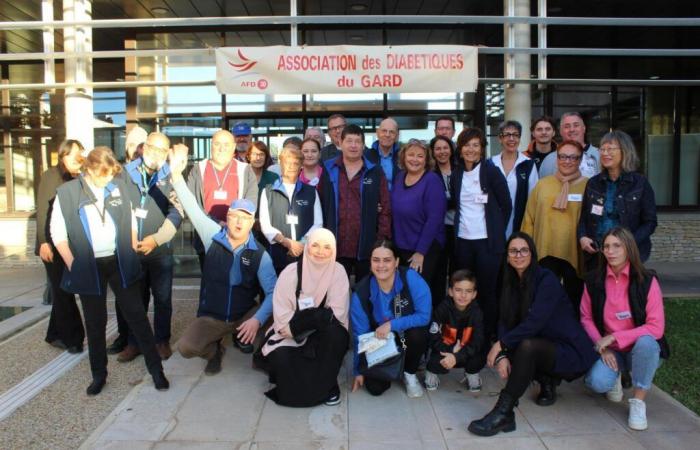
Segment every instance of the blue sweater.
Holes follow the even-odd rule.
[[[433,241],[436,240],[442,247],[445,243],[444,219],[446,211],[447,203],[443,182],[435,172],[426,172],[416,184],[406,187],[405,182],[406,172],[402,171],[395,175],[391,197],[393,220],[392,220],[394,240],[399,249],[414,251],[426,255]]]
[[[427,326],[430,320],[432,304],[429,286],[416,271],[409,269],[406,273],[406,278],[413,303],[414,313],[406,316],[395,318],[392,303],[393,298],[402,291],[403,284],[397,271],[395,275],[393,289],[387,294],[380,289],[374,276],[370,275],[370,300],[375,321],[379,324],[383,324],[387,321],[391,321],[391,332],[401,332],[415,327]],[[354,363],[353,367],[354,375],[359,375],[358,336],[371,331],[370,322],[359,298],[357,293],[353,293],[351,300],[350,313],[352,328]]]

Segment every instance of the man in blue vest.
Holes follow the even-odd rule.
[[[253,226],[256,207],[252,201],[245,199],[234,200],[228,209],[225,226],[221,227],[218,222],[209,218],[199,205],[183,179],[182,172],[187,164],[187,147],[177,144],[171,153],[170,160],[173,187],[186,213],[200,237],[205,248],[204,266],[202,274],[204,282],[201,290],[197,317],[184,332],[178,343],[178,350],[184,358],[199,357],[207,360],[205,374],[212,375],[220,372],[224,348],[222,342],[224,337],[233,333],[244,344],[252,344],[260,327],[269,317],[272,311],[272,295],[277,278],[271,259],[262,245],[256,241],[251,232]],[[259,309],[249,318],[256,306],[255,298],[262,288],[264,298]]]

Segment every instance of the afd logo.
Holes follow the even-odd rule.
[[[245,72],[249,70],[257,64],[257,61],[252,60],[248,58],[244,55],[240,49],[237,52],[240,62],[234,62],[229,59],[228,64],[232,67],[238,72]]]

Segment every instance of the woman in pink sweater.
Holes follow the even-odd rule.
[[[586,385],[595,392],[606,393],[607,398],[614,402],[622,401],[621,371],[630,370],[634,389],[633,396],[629,401],[630,406],[628,424],[631,429],[642,430],[647,428],[645,397],[650,388],[661,358],[667,358],[669,351],[664,335],[665,322],[662,295],[655,273],[644,268],[633,236],[626,228],[616,227],[607,232],[603,239],[603,257],[598,269],[587,275],[581,305],[581,322],[600,355],[600,359],[594,364],[585,378]]]

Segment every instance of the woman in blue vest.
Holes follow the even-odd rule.
[[[260,198],[259,217],[262,232],[269,243],[269,252],[278,276],[288,264],[296,261],[303,251],[306,238],[309,233],[323,225],[323,217],[319,197],[314,187],[303,183],[298,179],[302,163],[302,157],[301,150],[288,146],[283,149],[279,156],[282,177],[265,188]]]
[[[416,375],[421,357],[427,349],[428,337],[427,328],[431,315],[431,299],[429,286],[416,271],[399,266],[399,252],[391,241],[379,240],[373,246],[370,257],[371,274],[363,278],[355,287],[351,302],[351,315],[354,358],[353,372],[354,378],[352,390],[356,391],[364,385],[371,395],[378,396],[390,388],[392,382],[365,377],[359,371],[358,336],[373,331],[377,338],[386,338],[390,332],[403,334],[406,346],[404,372],[403,377],[408,396],[412,398],[422,397],[423,389]],[[395,315],[396,300],[401,310],[400,317]]]
[[[52,239],[56,248],[66,264],[61,287],[68,292],[79,294],[85,319],[92,379],[86,394],[93,396],[99,394],[106,383],[107,373],[107,358],[105,336],[107,317],[106,303],[107,285],[114,291],[117,303],[144,356],[147,367],[157,390],[167,390],[170,384],[164,375],[160,357],[157,353],[153,334],[141,300],[140,289],[141,264],[135,250],[137,241],[135,217],[123,182],[112,178],[121,172],[121,167],[108,147],[97,147],[88,154],[83,165],[83,175],[58,187],[50,226]]]
[[[483,131],[475,127],[461,132],[457,140],[457,147],[462,163],[455,168],[452,179],[452,198],[455,203],[455,259],[454,270],[468,269],[476,274],[479,291],[478,303],[484,314],[484,327],[486,339],[495,339],[498,314],[497,289],[497,279],[505,244],[505,230],[512,211],[512,206],[507,184],[503,174],[491,161],[486,159],[486,140]]]
[[[500,308],[499,338],[488,353],[487,362],[489,366],[496,369],[500,377],[507,381],[494,408],[483,418],[472,422],[467,429],[478,436],[492,436],[501,431],[506,432],[514,431],[516,427],[513,409],[532,381],[537,379],[541,388],[535,403],[541,406],[550,406],[556,401],[555,386],[558,379],[572,380],[584,374],[593,364],[597,357],[590,339],[576,318],[572,305],[558,278],[549,270],[539,266],[534,242],[530,236],[521,232],[514,232],[506,243],[506,257],[503,263]]]

